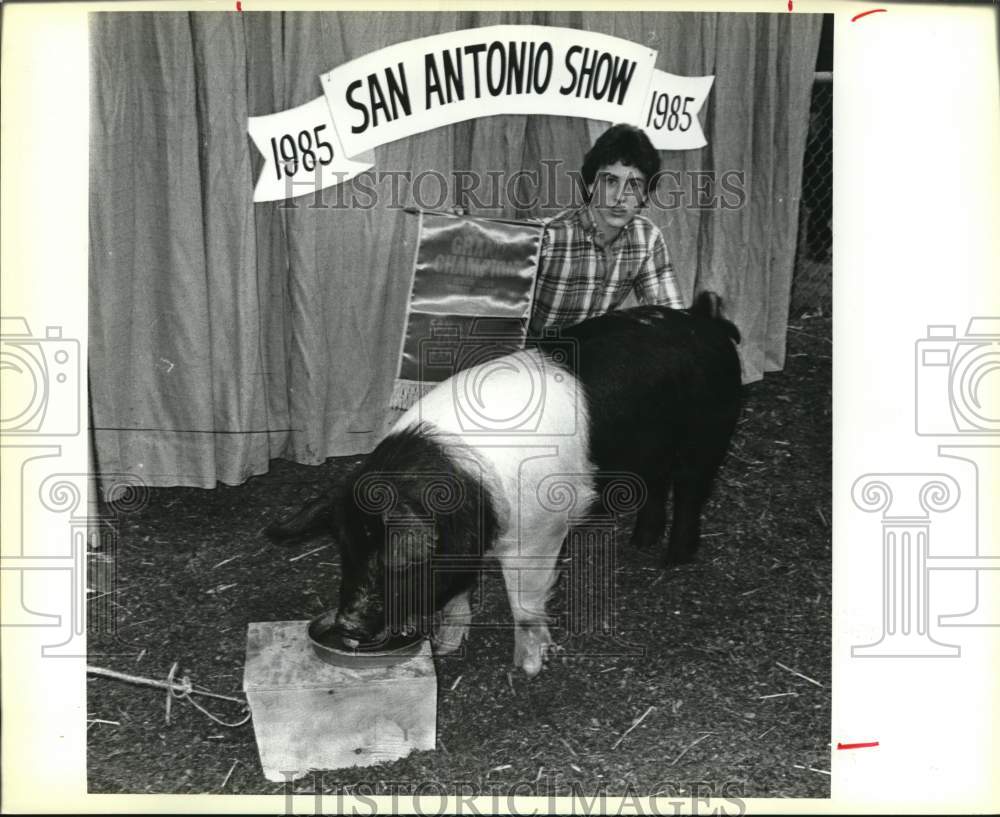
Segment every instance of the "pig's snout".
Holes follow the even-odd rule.
[[[351,650],[383,650],[396,648],[418,640],[421,636],[417,629],[408,624],[401,626],[390,626],[381,605],[364,606],[350,605],[341,607],[338,611],[332,628],[334,637],[342,649]]]
[[[375,649],[384,644],[389,638],[382,600],[361,592],[347,602],[341,604],[336,615],[333,627],[334,634],[350,649],[362,648]]]
[[[365,586],[351,588],[351,592],[342,592],[341,602],[336,615],[333,627],[334,634],[351,649],[361,646],[376,644],[380,639],[384,639],[385,624],[384,607],[380,598],[368,591]]]
[[[375,641],[380,628],[367,625],[361,617],[355,614],[338,611],[333,628],[335,633],[347,646],[356,647],[360,644]]]
[[[338,611],[333,627],[333,635],[341,649],[367,651],[390,650],[406,646],[421,639],[423,635],[420,629],[408,623],[402,626],[390,627],[380,615],[377,620],[367,620],[348,611]]]

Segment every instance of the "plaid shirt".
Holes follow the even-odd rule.
[[[658,228],[644,216],[636,215],[608,245],[604,245],[587,206],[560,212],[547,224],[542,243],[540,265],[536,283],[529,333],[538,335],[544,327],[574,324],[617,308],[634,289],[640,302],[684,308],[663,236]]]

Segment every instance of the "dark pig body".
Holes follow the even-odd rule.
[[[632,542],[643,548],[658,542],[665,532],[667,494],[673,488],[673,522],[664,561],[669,564],[692,560],[699,542],[701,510],[729,444],[739,416],[741,397],[741,367],[734,343],[741,337],[733,324],[720,318],[718,296],[703,292],[692,310],[683,312],[662,307],[646,306],[610,313],[566,329],[561,335],[577,342],[577,375],[586,393],[590,417],[589,446],[599,488],[602,474],[629,472],[638,476],[645,485],[647,498],[638,515]]]

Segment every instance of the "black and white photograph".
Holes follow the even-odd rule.
[[[116,474],[138,475],[147,496],[143,507],[116,516],[115,582],[93,599],[113,626],[90,634],[88,784],[92,792],[315,792],[327,795],[647,796],[735,798],[829,796],[830,718],[832,15],[799,14],[544,12],[99,13],[91,15],[90,408],[98,479],[113,491]],[[176,698],[165,724],[162,697],[145,684],[168,675]],[[329,87],[345,105],[309,107]]]
[[[880,173],[907,176],[877,142],[841,135],[882,117],[837,91],[843,64],[853,92],[875,70],[878,37],[934,43],[933,26],[893,5],[776,2],[717,10],[554,8],[255,8],[252,1],[191,8],[93,6],[60,31],[53,11],[44,38],[82,72],[66,77],[59,123],[40,130],[38,150],[63,129],[74,226],[8,244],[5,268],[28,282],[26,259],[74,253],[72,284],[45,277],[51,312],[6,295],[3,312],[4,440],[5,522],[4,574],[5,667],[23,646],[44,677],[73,672],[72,740],[50,756],[71,774],[73,795],[142,810],[175,808],[157,795],[259,796],[236,804],[283,813],[716,813],[883,806],[870,781],[896,781],[904,714],[879,702],[928,662],[935,683],[977,700],[1000,621],[988,608],[1000,561],[981,511],[989,505],[995,414],[997,304],[966,308],[957,288],[925,316],[857,250],[884,229],[867,208],[913,208],[913,198],[871,190]],[[908,376],[898,411],[864,410],[879,368]],[[11,188],[32,189],[31,164],[16,161],[7,117],[3,160]],[[927,464],[860,441],[915,433]],[[42,56],[4,37],[5,64],[34,65]],[[939,744],[928,758],[928,781],[953,774]],[[31,728],[29,714],[8,723],[4,754]],[[41,105],[21,74],[17,111]],[[936,94],[942,120],[966,103]],[[978,150],[1000,126],[989,110]],[[955,25],[971,43],[983,27]]]

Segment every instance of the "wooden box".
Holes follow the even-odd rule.
[[[370,765],[404,757],[414,750],[434,750],[436,742],[436,679],[429,642],[425,641],[418,654],[393,665],[351,669],[329,665],[316,656],[307,635],[308,621],[249,623],[243,688],[249,702],[262,767],[267,780],[281,782],[304,776],[310,771]]]

